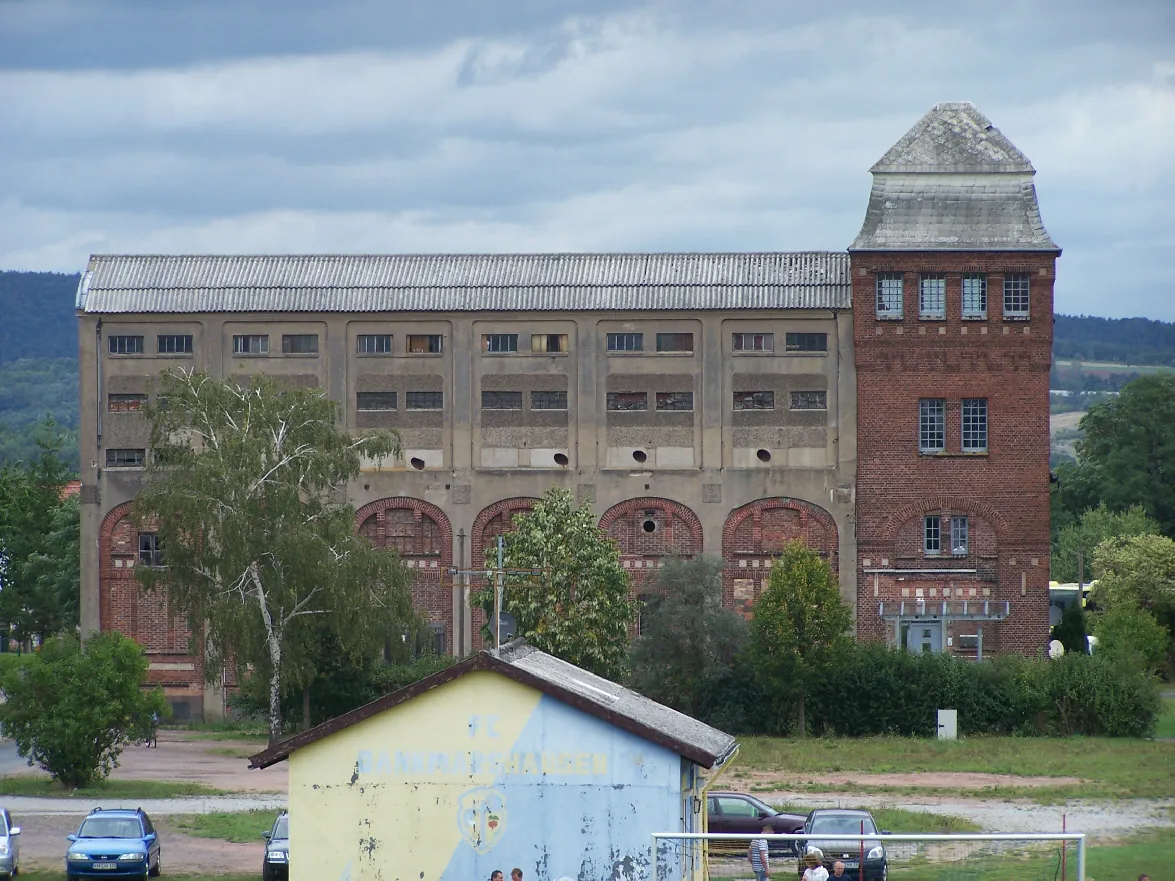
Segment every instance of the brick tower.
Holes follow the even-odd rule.
[[[1029,160],[970,103],[938,103],[872,168],[873,184],[863,228],[851,247],[858,431],[857,529],[858,549],[858,635],[919,651],[944,651],[975,659],[996,652],[1038,653],[1048,641],[1049,521],[1049,394],[1055,261],[1061,252],[1042,226]]]

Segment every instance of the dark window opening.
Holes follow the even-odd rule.
[[[109,337],[108,342],[108,350],[110,354],[131,355],[143,354],[144,345],[144,337],[140,335],[114,335]]]
[[[786,334],[785,344],[787,352],[827,352],[828,346],[828,333],[790,333]]]
[[[608,392],[606,398],[606,405],[608,411],[647,411],[647,394],[643,392]]]
[[[106,449],[106,467],[110,468],[125,467],[143,467],[145,463],[145,449],[137,449],[124,448],[120,449]]]
[[[140,564],[152,567],[161,567],[163,563],[163,556],[158,533],[138,533],[138,560]]]
[[[568,410],[568,393],[564,391],[531,391],[531,410]]]
[[[143,409],[147,403],[147,394],[126,394],[108,394],[108,412],[122,412],[137,411]]]
[[[610,352],[638,352],[643,351],[643,333],[609,333],[607,336],[607,350]]]
[[[415,392],[410,391],[406,393],[406,408],[409,410],[443,410],[443,392],[437,391]]]
[[[521,410],[523,406],[523,393],[519,391],[489,391],[483,390],[481,394],[481,403],[482,409],[493,410]]]
[[[317,334],[287,334],[282,336],[282,354],[317,354],[319,350]]]
[[[761,410],[774,410],[774,391],[750,391],[742,392],[736,391],[733,395],[733,410],[738,411]]]
[[[443,354],[443,335],[435,334],[433,335],[408,335],[406,339],[406,351],[411,354]]]
[[[356,394],[356,410],[361,411],[393,411],[397,409],[397,392],[360,392]]]
[[[690,353],[694,352],[693,333],[657,333],[656,338],[657,353]]]
[[[658,392],[656,396],[656,410],[661,411],[693,411],[693,392]]]
[[[357,336],[357,354],[366,355],[388,354],[392,353],[392,334],[368,334]]]
[[[157,351],[161,354],[191,354],[193,351],[193,335],[157,335]]]

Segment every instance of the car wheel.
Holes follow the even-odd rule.
[[[159,877],[161,873],[161,858],[156,860],[155,867],[149,869],[148,873],[148,877]]]

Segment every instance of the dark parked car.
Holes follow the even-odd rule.
[[[754,835],[760,833],[765,825],[771,825],[773,832],[783,834],[800,832],[806,818],[801,815],[782,813],[750,795],[732,792],[710,792],[707,799],[708,827],[710,832]],[[775,856],[795,854],[794,842],[770,841],[769,854]]]
[[[823,852],[822,863],[831,876],[834,863],[841,860],[845,865],[844,877],[853,881],[886,881],[888,874],[887,854],[884,843],[876,836],[889,834],[878,831],[873,817],[868,811],[837,809],[819,809],[809,812],[803,827],[803,834],[813,836],[800,843],[804,853],[813,846]],[[820,834],[845,834],[861,836],[851,841],[843,840],[833,841],[819,839]],[[801,878],[805,868],[804,860],[800,859],[798,868]],[[862,853],[864,858],[862,875]]]
[[[143,879],[149,876],[154,877],[160,874],[161,849],[158,836],[148,816],[140,809],[104,809],[96,808],[88,814],[75,834],[68,836],[70,843],[66,858],[66,874],[68,881],[89,878]]]
[[[265,881],[276,881],[289,878],[289,846],[288,813],[283,812],[276,820],[271,830],[262,834],[267,841],[266,850],[263,863],[262,876]]]

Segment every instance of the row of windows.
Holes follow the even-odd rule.
[[[828,349],[828,333],[787,332],[785,336],[785,352],[825,353]],[[734,352],[775,352],[774,333],[733,333],[732,348]],[[694,349],[694,333],[656,333],[654,350],[659,353],[692,353]],[[393,336],[389,334],[362,334],[356,336],[356,353],[362,355],[388,355],[393,353]],[[243,334],[233,336],[233,354],[238,355],[268,355],[270,351],[269,334]],[[281,340],[282,354],[316,354],[320,351],[318,334],[283,334]],[[519,352],[519,335],[507,333],[482,334],[481,349],[486,354],[510,354]],[[444,337],[438,333],[405,336],[405,351],[409,354],[443,354]],[[567,353],[569,349],[568,334],[530,334],[531,353]],[[616,353],[645,351],[645,335],[641,333],[608,333],[607,352]],[[144,355],[144,335],[113,335],[108,338],[109,354],[126,355]],[[158,335],[157,352],[161,354],[191,354],[193,350],[193,335]]]
[[[881,272],[876,277],[876,314],[879,319],[901,319],[904,314],[904,272]],[[947,315],[946,292],[946,274],[930,273],[918,276],[919,306],[919,317],[925,319],[945,319]],[[988,315],[988,278],[983,273],[969,273],[962,276],[960,314],[963,319],[986,319]],[[1008,273],[1003,278],[1003,298],[1002,309],[1004,317],[1020,319],[1030,317],[1030,276],[1026,273]]]
[[[936,514],[925,516],[923,520],[923,550],[926,555],[940,555],[946,553],[953,555],[967,555],[969,551],[969,525],[967,516],[952,515],[948,517]],[[944,537],[949,541],[944,552]]]
[[[482,410],[523,410],[524,393],[520,391],[484,390],[481,397]],[[607,410],[616,412],[648,410],[649,399],[647,392],[609,392],[606,397]],[[379,392],[361,392],[356,394],[356,408],[360,411],[393,411],[398,409],[398,394],[393,391]],[[733,409],[737,411],[754,410],[773,410],[775,406],[774,391],[734,392]],[[657,392],[654,398],[656,411],[694,411],[694,392]],[[569,407],[567,391],[531,391],[531,410],[565,410]],[[407,392],[405,396],[405,410],[443,410],[443,392]],[[791,410],[827,410],[827,393],[823,391],[800,391],[791,393]]]
[[[963,452],[974,453],[988,452],[988,399],[962,399],[961,416],[961,448]],[[920,399],[919,404],[919,451],[923,453],[945,452],[946,399]]]

